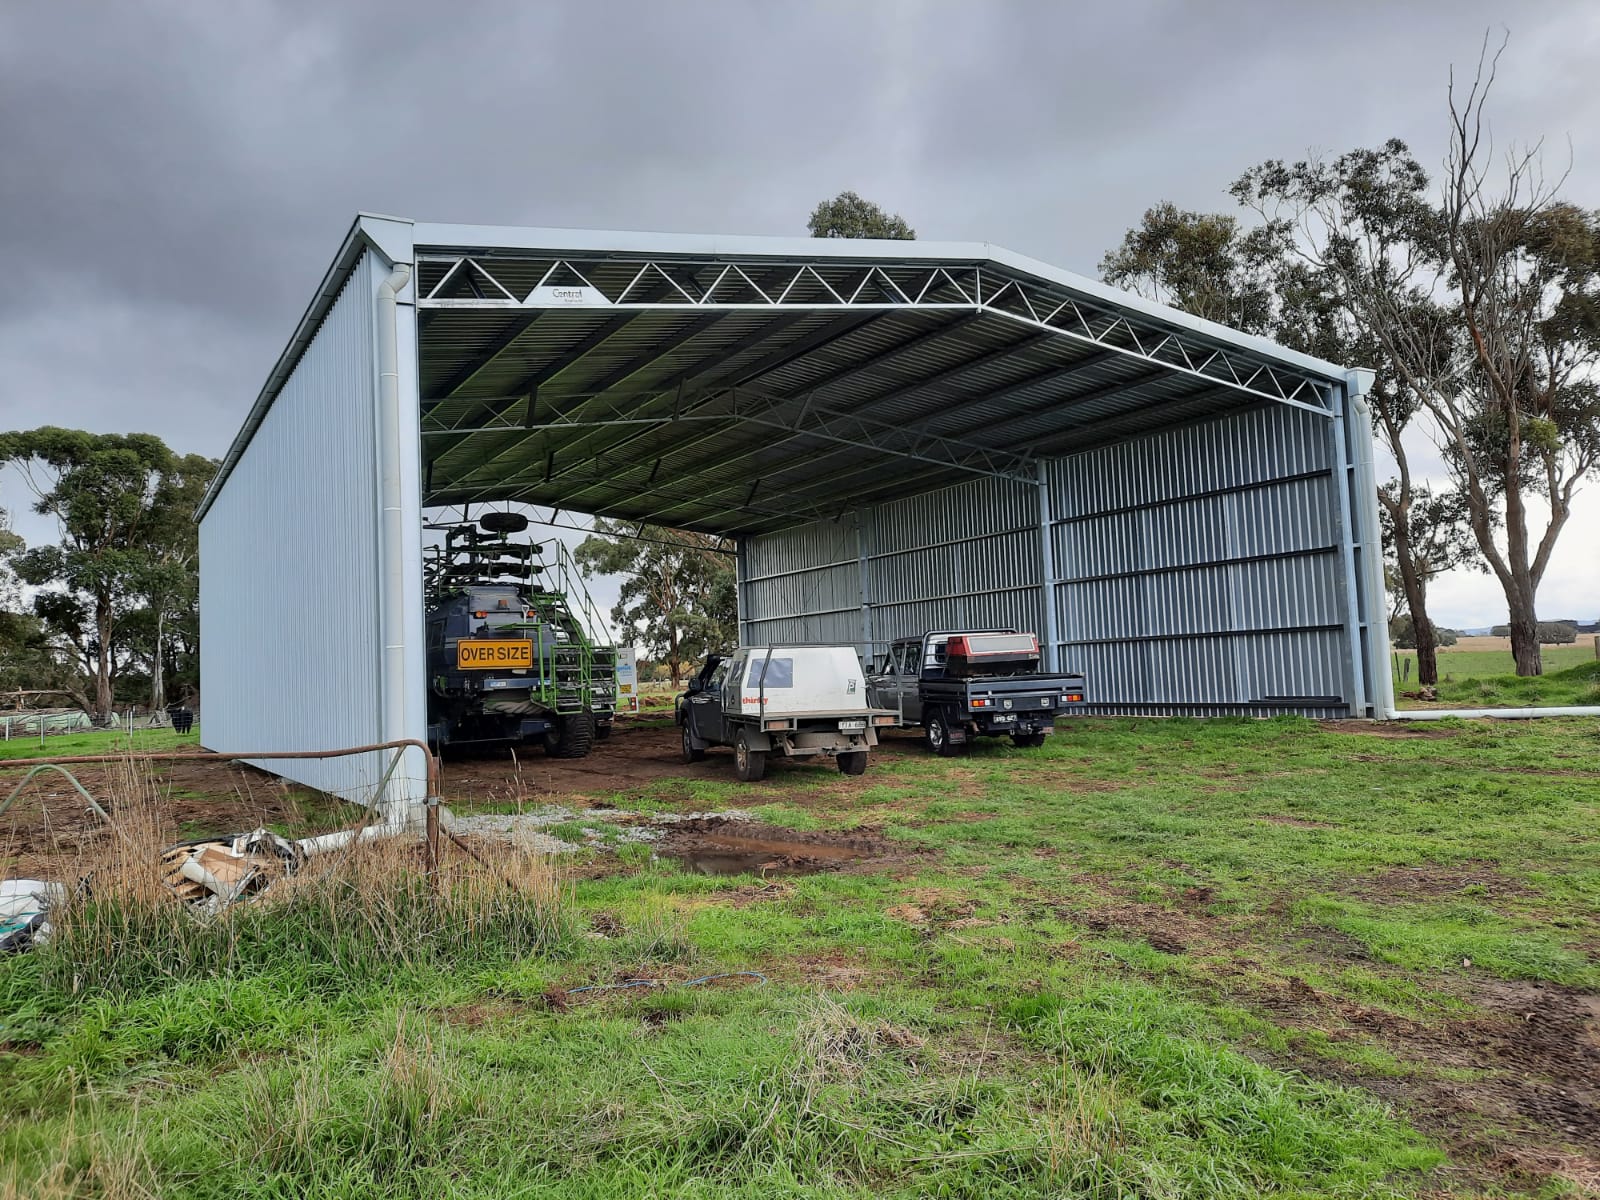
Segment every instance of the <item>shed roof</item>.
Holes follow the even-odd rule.
[[[1259,404],[1288,404],[1331,416],[1328,389],[1346,384],[1347,370],[986,244],[737,237],[417,224],[412,227],[424,505],[511,501],[730,534],[768,530],[978,475],[1034,480],[1039,461]],[[292,369],[293,342],[273,377]],[[334,271],[318,298],[338,293]],[[256,407],[271,403],[272,380]]]

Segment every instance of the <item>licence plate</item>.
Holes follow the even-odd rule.
[[[862,730],[866,729],[866,723],[865,719],[849,719],[838,721],[838,727],[841,731]]]
[[[1017,718],[1015,714],[995,714],[992,719],[993,723],[1014,723]]]
[[[464,670],[501,669],[527,669],[533,667],[533,643],[529,640],[495,639],[464,639],[457,642],[457,669]]]

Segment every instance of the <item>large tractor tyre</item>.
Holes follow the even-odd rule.
[[[696,748],[693,744],[693,740],[689,726],[685,723],[681,728],[682,736],[682,758],[686,765],[701,762],[707,757],[704,749]]]
[[[746,733],[741,729],[736,736],[735,747],[735,763],[737,777],[744,782],[760,782],[766,773],[768,751],[754,749],[749,746]]]
[[[961,753],[964,744],[954,743],[951,739],[951,732],[947,717],[943,712],[935,710],[926,717],[925,728],[925,738],[928,748],[940,757],[954,757]]]
[[[1019,748],[1038,748],[1044,745],[1046,735],[1042,733],[1019,734],[1011,734],[1011,739],[1014,745]]]
[[[864,774],[867,766],[868,756],[866,751],[839,753],[836,758],[839,771],[844,775],[859,776]]]
[[[589,713],[579,713],[560,718],[557,733],[553,741],[547,742],[548,751],[551,757],[566,759],[576,759],[588,756],[594,744],[595,726]]]

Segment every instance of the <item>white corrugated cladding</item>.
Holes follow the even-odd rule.
[[[1058,664],[1087,674],[1095,712],[1347,714],[1351,707],[1352,643],[1341,551],[1344,540],[1328,419],[1298,409],[1268,406],[1055,460],[1047,466]],[[788,638],[880,643],[937,628],[1000,627],[1047,630],[1041,602],[1040,492],[1026,485],[985,479],[863,511],[850,519],[749,538],[745,544],[744,637],[752,641]]]
[[[376,328],[376,295],[390,267],[369,249],[359,260],[200,524],[203,743],[216,751],[333,749],[382,741],[382,649],[379,625],[380,597]],[[362,801],[370,799],[390,756],[370,754],[340,759],[272,761],[272,771],[317,789]],[[402,784],[390,799],[422,797],[419,754]]]

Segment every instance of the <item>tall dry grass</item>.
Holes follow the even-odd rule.
[[[336,988],[387,976],[398,970],[502,956],[516,957],[548,951],[570,937],[559,877],[547,857],[509,847],[497,848],[488,863],[451,851],[433,876],[426,872],[419,842],[407,836],[370,842],[309,859],[296,874],[278,879],[260,896],[207,914],[177,900],[165,883],[161,852],[174,838],[150,775],[130,762],[116,779],[111,809],[124,836],[107,837],[77,864],[78,887],[69,901],[52,912],[53,935],[39,950],[42,982],[56,993],[138,993],[186,980],[236,973],[292,971],[313,987]]]

